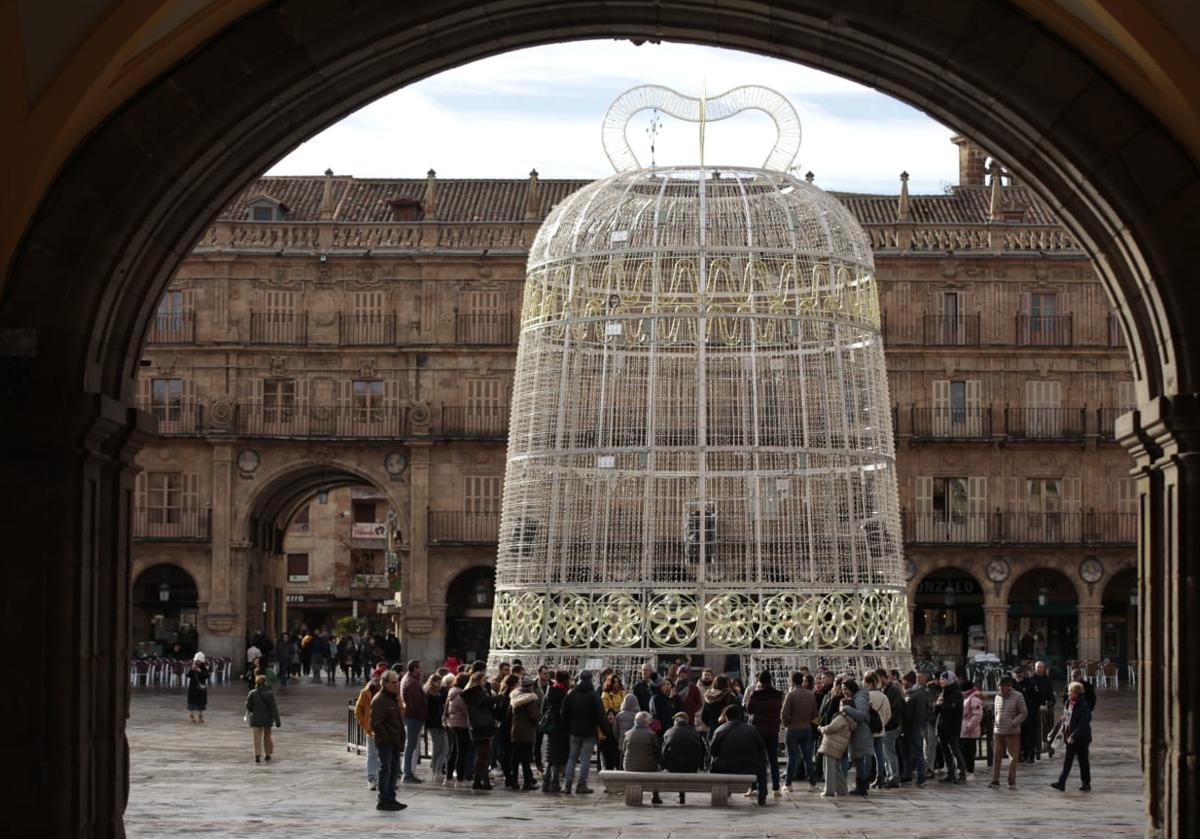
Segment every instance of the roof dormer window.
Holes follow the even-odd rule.
[[[402,222],[421,220],[424,216],[424,208],[421,201],[411,198],[397,198],[387,201],[391,210],[392,220]]]
[[[257,222],[281,221],[287,218],[288,207],[275,199],[265,195],[258,195],[246,201],[250,220]]]

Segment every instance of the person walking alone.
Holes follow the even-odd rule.
[[[992,766],[992,779],[989,786],[999,787],[1001,766],[1006,751],[1009,757],[1008,778],[1008,787],[1015,787],[1016,783],[1017,766],[1020,761],[1022,726],[1029,714],[1024,695],[1016,690],[1012,676],[1003,676],[1000,681],[998,692],[994,700],[994,736]]]
[[[1062,728],[1064,742],[1066,746],[1063,767],[1058,781],[1050,785],[1063,792],[1074,762],[1078,758],[1081,782],[1080,791],[1091,791],[1091,780],[1089,748],[1092,737],[1092,708],[1086,700],[1084,688],[1081,682],[1072,682],[1068,687],[1068,703],[1064,710]]]
[[[400,695],[400,676],[395,671],[387,670],[381,675],[381,688],[371,700],[370,724],[374,734],[379,756],[378,793],[377,810],[396,811],[405,809],[406,805],[396,800],[395,794],[401,762],[401,756],[405,736],[403,712]]]
[[[281,722],[274,695],[267,684],[266,676],[258,675],[255,686],[249,693],[246,702],[246,713],[247,721],[252,730],[255,758],[256,763],[272,761],[273,745],[270,727],[281,727]]]
[[[210,676],[210,671],[203,652],[197,651],[194,656],[191,666],[187,673],[187,691],[186,700],[190,722],[204,723],[204,714],[207,704],[207,695]]]

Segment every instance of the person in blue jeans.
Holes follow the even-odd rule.
[[[561,707],[561,724],[569,731],[570,743],[564,778],[563,792],[570,795],[575,774],[576,760],[580,761],[578,786],[573,789],[575,794],[589,794],[593,792],[587,785],[591,757],[597,741],[597,728],[605,737],[612,737],[612,732],[598,692],[594,688],[591,671],[580,671],[576,685],[566,694]]]
[[[399,771],[401,750],[404,746],[404,727],[399,700],[399,675],[393,671],[387,671],[382,677],[382,686],[371,701],[370,723],[375,739],[379,757],[378,796],[377,810],[402,811],[406,806],[395,799],[396,778]]]
[[[787,755],[787,765],[784,789],[789,791],[792,783],[803,778],[809,782],[810,788],[816,786],[813,752],[813,732],[812,721],[819,715],[815,693],[805,686],[803,673],[795,672],[791,675],[791,689],[784,700],[781,712],[781,724],[786,729],[785,744]]]
[[[403,707],[404,725],[406,742],[403,763],[403,780],[407,783],[419,783],[423,782],[414,774],[414,764],[420,747],[422,730],[428,715],[428,704],[422,682],[422,670],[420,662],[416,660],[409,660],[406,666],[406,672],[400,684],[400,691]]]

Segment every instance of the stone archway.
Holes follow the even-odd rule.
[[[846,5],[832,0],[731,5],[718,16],[700,0],[668,4],[614,4],[597,0],[548,7],[539,0],[514,0],[435,11],[413,4],[381,4],[349,14],[328,14],[301,0],[283,0],[239,19],[150,85],[81,145],[48,192],[8,273],[0,325],[19,329],[28,354],[5,379],[2,476],[7,495],[0,513],[15,552],[43,557],[38,567],[14,568],[9,590],[45,594],[12,605],[46,641],[45,661],[80,660],[87,675],[64,711],[77,725],[53,727],[33,697],[15,699],[14,716],[30,723],[9,747],[15,760],[25,753],[72,754],[81,769],[64,782],[49,765],[27,774],[13,793],[47,816],[46,833],[120,835],[126,759],[121,708],[128,699],[123,674],[128,572],[128,511],[133,453],[149,422],[132,411],[134,372],[154,304],[192,241],[233,191],[299,141],[362,103],[423,76],[496,52],[539,43],[597,36],[679,40],[738,47],[794,60],[866,82],[923,109],[986,146],[1049,200],[1094,259],[1130,339],[1141,407],[1125,421],[1121,436],[1139,462],[1142,685],[1153,685],[1142,706],[1151,830],[1186,836],[1200,828],[1200,807],[1191,795],[1200,728],[1183,722],[1190,710],[1155,697],[1197,694],[1197,675],[1183,657],[1200,620],[1193,516],[1200,480],[1195,450],[1200,446],[1200,347],[1185,318],[1195,307],[1193,228],[1200,215],[1200,176],[1195,162],[1157,121],[1077,52],[1017,9],[998,1]],[[51,579],[71,579],[71,597],[54,598],[44,590]],[[278,133],[247,116],[269,107]],[[31,602],[52,604],[35,614]]]
[[[987,608],[990,603],[986,586],[980,578],[959,563],[946,560],[909,583],[909,606],[913,614],[912,625],[914,656],[919,660],[930,660],[943,669],[965,672],[967,650],[971,648],[984,649],[987,639]],[[972,628],[976,625],[979,631],[972,635]]]
[[[1112,660],[1120,669],[1119,678],[1125,682],[1136,665],[1138,644],[1137,634],[1139,606],[1136,568],[1127,567],[1113,574],[1107,582],[1101,594],[1100,635],[1099,658]]]
[[[1032,567],[1013,579],[1007,590],[1009,651],[1024,659],[1046,660],[1056,678],[1063,677],[1067,662],[1078,659],[1087,641],[1087,633],[1080,620],[1082,596],[1077,584],[1058,569],[1047,567]]]
[[[489,647],[491,615],[494,600],[495,568],[489,565],[476,565],[458,573],[446,588],[446,655],[454,655],[460,660],[469,662],[478,659],[487,660]]]
[[[134,579],[131,590],[131,641],[134,655],[166,655],[181,658],[190,658],[199,648],[199,634],[200,590],[196,580],[185,568],[170,562],[159,562],[145,568]]]

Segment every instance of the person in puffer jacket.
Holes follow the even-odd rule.
[[[521,677],[519,690],[511,694],[509,705],[510,739],[508,775],[514,780],[514,788],[519,769],[523,775],[522,791],[536,790],[531,765],[533,758],[533,749],[541,712],[541,701],[534,689],[535,681],[533,677],[526,675]]]
[[[443,709],[443,722],[449,742],[449,751],[446,763],[446,782],[448,786],[459,786],[468,779],[467,770],[467,762],[470,751],[470,727],[467,707],[462,694],[468,683],[468,675],[464,673],[455,676],[453,685],[449,690]]]
[[[625,734],[634,728],[636,715],[640,710],[640,703],[636,695],[629,693],[624,698],[620,710],[616,715],[613,722],[614,738],[618,746],[618,754],[622,751]],[[623,757],[617,767],[622,769]]]
[[[825,786],[821,797],[832,797],[849,794],[846,776],[842,770],[842,760],[849,748],[852,737],[858,726],[857,722],[846,713],[846,708],[853,708],[853,699],[845,698],[840,701],[840,710],[834,714],[829,724],[819,727],[822,738],[818,753],[823,755]]]
[[[967,775],[973,776],[978,741],[981,735],[981,727],[983,712],[983,703],[978,691],[970,679],[965,679],[960,682],[963,692],[963,715],[961,727],[960,746],[963,752]]]

